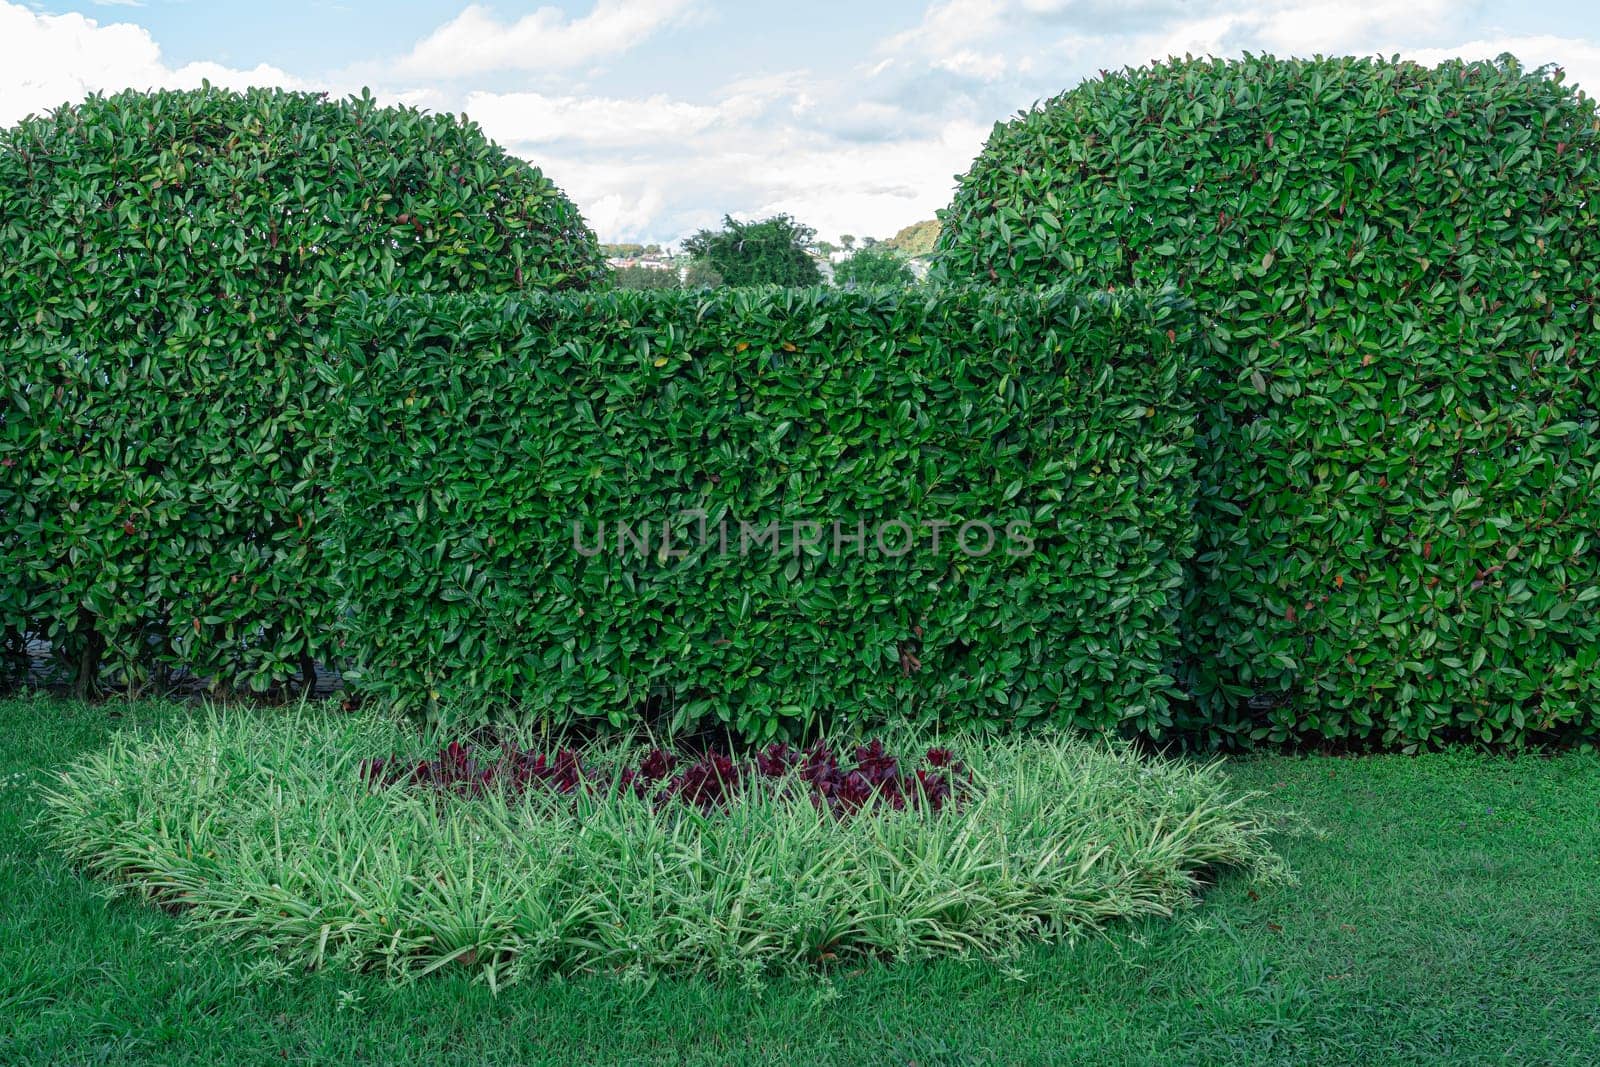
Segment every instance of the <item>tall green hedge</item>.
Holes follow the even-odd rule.
[[[1220,745],[1303,737],[1407,745],[1462,736],[1496,742],[1600,733],[1600,308],[1600,124],[1594,103],[1545,71],[1525,72],[1512,60],[1426,66],[1370,59],[1177,61],[1094,79],[996,128],[944,217],[939,253],[944,277],[1037,286],[1069,275],[1116,287],[1174,282],[1203,307],[1217,345],[1201,365],[1199,545],[1186,608],[1190,726]]]
[[[1178,587],[1192,536],[1191,436],[1184,353],[1195,343],[1192,316],[1175,297],[754,289],[519,298],[420,298],[354,303],[326,374],[350,412],[335,451],[333,493],[349,619],[346,642],[361,689],[404,707],[510,708],[535,718],[606,717],[617,724],[654,711],[679,729],[719,721],[751,738],[894,716],[994,725],[1034,719],[1104,731],[1124,724],[1158,734],[1169,721]]]
[[[576,210],[541,172],[505,154],[470,123],[357,98],[332,101],[316,94],[210,89],[92,98],[0,132],[0,573],[0,630],[34,629],[77,658],[87,685],[100,658],[135,682],[175,667],[260,689],[328,654],[334,602],[320,524],[327,471],[326,423],[340,403],[309,370],[308,359],[329,327],[335,302],[362,286],[386,292],[584,287],[606,277],[597,245]]]

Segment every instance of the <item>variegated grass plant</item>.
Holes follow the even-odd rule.
[[[450,968],[466,968],[494,987],[551,972],[602,971],[647,975],[667,971],[743,979],[864,959],[957,955],[1006,961],[1028,942],[1077,936],[1118,920],[1169,914],[1195,904],[1197,889],[1224,868],[1263,880],[1289,877],[1267,840],[1270,821],[1255,796],[1235,794],[1217,765],[1139,755],[1125,746],[1057,736],[947,739],[973,772],[973,787],[963,802],[941,810],[867,810],[843,819],[817,810],[805,793],[779,780],[708,813],[683,804],[655,804],[625,788],[458,797],[405,784],[374,786],[363,780],[363,760],[397,751],[422,755],[433,742],[378,719],[305,710],[288,713],[207,712],[174,730],[122,737],[63,772],[48,795],[44,824],[56,845],[93,876],[183,912],[203,936],[295,966],[376,969],[402,981]],[[584,750],[589,765],[623,766],[637,746],[611,741]]]

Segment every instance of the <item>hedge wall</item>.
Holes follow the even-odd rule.
[[[1036,719],[1104,731],[1122,724],[1157,734],[1167,725],[1178,586],[1192,537],[1191,433],[1183,355],[1195,343],[1192,316],[1175,296],[726,290],[713,295],[661,292],[519,299],[421,298],[353,303],[326,374],[350,412],[335,453],[333,496],[356,685],[402,707],[502,708],[539,718],[606,717],[618,724],[646,712],[679,729],[722,721],[751,739],[890,716],[997,724]]]
[[[308,354],[330,327],[334,302],[360,286],[395,291],[587,286],[606,277],[598,248],[578,213],[547,178],[453,117],[310,94],[211,89],[91,98],[0,133],[0,473],[0,632],[35,629],[77,661],[82,685],[92,686],[101,659],[132,683],[181,667],[224,683],[264,688],[327,656],[335,595],[319,529],[327,461],[326,422],[339,403],[307,369]]]
[[[1203,308],[1217,344],[1200,365],[1199,545],[1186,603],[1186,685],[1195,699],[1182,724],[1217,745],[1302,738],[1408,745],[1457,737],[1506,742],[1600,734],[1600,309],[1600,122],[1594,104],[1546,72],[1524,72],[1512,60],[1439,66],[1356,59],[1179,61],[1093,79],[996,129],[944,216],[939,258],[945,278],[1043,285],[1067,275],[1114,287],[1174,282]]]

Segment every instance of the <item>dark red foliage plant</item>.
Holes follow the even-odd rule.
[[[661,808],[678,803],[708,814],[729,807],[754,788],[800,788],[818,811],[840,818],[875,809],[940,811],[966,797],[972,789],[972,774],[947,748],[928,748],[918,766],[908,768],[876,738],[852,750],[846,763],[822,740],[803,750],[778,741],[744,758],[713,749],[688,757],[657,747],[646,751],[635,763],[621,767],[586,765],[579,753],[565,747],[549,754],[505,744],[495,753],[476,754],[459,740],[444,746],[433,759],[409,760],[394,756],[363,761],[361,776],[370,787],[408,786],[468,798],[501,788],[514,795],[536,790],[559,795],[627,790]]]

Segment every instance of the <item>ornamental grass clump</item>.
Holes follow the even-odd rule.
[[[787,750],[678,760],[642,745],[609,741],[555,756],[574,788],[511,788],[500,778],[466,794],[373,774],[375,754],[424,763],[438,744],[380,720],[306,712],[271,716],[213,712],[170,732],[125,736],[66,770],[48,795],[44,825],[55,844],[90,874],[179,911],[197,934],[244,951],[275,954],[286,965],[375,970],[402,981],[445,970],[466,970],[494,987],[537,976],[581,972],[698,974],[742,980],[863,960],[955,955],[1005,961],[1030,942],[1068,938],[1120,919],[1166,915],[1194,904],[1196,889],[1226,867],[1260,879],[1287,877],[1266,839],[1269,823],[1253,796],[1233,794],[1217,765],[1141,757],[1126,747],[1054,737],[959,743],[927,767],[962,783],[957,804],[863,803],[842,819],[819,811],[815,780],[841,774],[840,760]],[[904,774],[884,747],[850,751],[849,774]],[[643,791],[631,787],[645,765],[655,777]],[[714,803],[701,795],[710,780],[724,782]],[[753,780],[735,791],[725,788],[734,771]],[[673,782],[679,796],[662,803],[663,783]],[[580,785],[603,769],[604,788]]]

